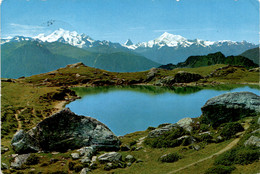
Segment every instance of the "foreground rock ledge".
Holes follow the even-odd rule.
[[[219,124],[231,121],[235,121],[247,116],[254,115],[255,115],[260,112],[260,96],[250,92],[235,92],[231,93],[223,94],[222,95],[209,99],[206,103],[201,109],[204,117],[214,125],[219,125]]]
[[[115,150],[119,149],[120,141],[107,126],[93,118],[84,116],[79,116],[72,112],[67,108],[47,118],[38,124],[38,125],[27,132],[25,132],[22,130],[18,131],[14,136],[11,142],[12,147],[16,153],[24,153],[42,151],[65,151],[69,149],[78,149],[84,146],[93,146],[99,149],[110,150]]]

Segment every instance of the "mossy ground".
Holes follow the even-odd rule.
[[[78,68],[62,68],[56,71],[54,76],[52,72],[15,80],[17,82],[2,82],[1,117],[2,124],[1,127],[1,144],[9,148],[9,151],[1,155],[2,162],[10,165],[11,155],[15,152],[11,149],[10,142],[12,137],[19,127],[19,123],[21,129],[28,130],[33,127],[42,120],[58,110],[55,106],[66,100],[61,100],[49,99],[43,100],[42,96],[52,93],[58,93],[62,86],[67,86],[71,87],[80,86],[90,86],[90,84],[81,82],[84,78],[91,82],[98,80],[104,81],[108,80],[134,82],[140,81],[146,78],[148,71],[132,73],[119,73],[109,72],[88,67],[80,67]],[[232,139],[218,144],[212,143],[204,147],[204,149],[197,151],[190,149],[183,149],[183,146],[172,148],[164,148],[156,149],[145,146],[140,151],[121,152],[124,158],[128,154],[132,154],[134,157],[143,161],[139,163],[135,163],[130,167],[122,169],[114,169],[108,172],[103,170],[103,166],[101,164],[98,169],[92,171],[91,173],[109,173],[113,172],[118,173],[167,173],[215,153],[226,146]],[[211,88],[212,84],[216,88],[222,89],[224,84],[233,85],[244,84],[259,84],[259,72],[250,72],[247,70],[235,66],[235,71],[231,73],[221,72],[222,75],[201,80],[195,83],[185,84],[185,86],[198,86],[204,88]],[[30,173],[36,173],[40,171],[44,173],[52,173],[56,171],[60,171],[69,172],[68,163],[72,160],[70,156],[71,152],[67,152],[54,155],[50,153],[44,153],[36,154],[40,159],[39,164],[27,166],[25,169],[14,171],[7,170],[6,173],[15,173],[19,172]],[[163,78],[167,76],[173,76],[180,71],[185,71],[200,74],[205,77],[216,69],[227,65],[213,65],[213,66],[197,68],[187,68],[175,69],[170,71],[161,69],[157,72],[156,79]],[[214,164],[213,158],[190,167],[178,173],[202,173]],[[183,158],[173,163],[162,163],[157,160],[162,155],[171,152],[177,152],[183,156]],[[137,141],[141,138],[147,136],[148,130],[125,135],[121,140],[123,144],[129,144],[132,142]],[[259,170],[259,161],[252,164],[246,165],[236,165],[237,169],[232,173],[253,173]],[[55,163],[50,162],[51,158],[59,160]],[[153,81],[146,83],[140,83],[147,85],[152,85]],[[48,78],[47,84],[42,82]],[[75,77],[78,73],[80,77]],[[260,87],[257,85],[256,88]]]

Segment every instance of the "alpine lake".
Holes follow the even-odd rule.
[[[100,121],[106,125],[118,136],[124,135],[130,133],[147,129],[149,127],[156,127],[163,123],[176,123],[181,119],[187,117],[192,117],[190,118],[198,117],[202,114],[201,107],[211,98],[223,94],[231,92],[237,92],[248,91],[260,95],[260,88],[255,86],[220,85],[222,86],[208,87],[177,87],[179,88],[172,87],[170,88],[166,87],[146,86],[132,86],[100,87],[91,87],[85,88],[83,87],[73,88],[77,95],[81,97],[81,99],[76,100],[65,106],[68,107],[74,112],[79,115],[90,116]]]

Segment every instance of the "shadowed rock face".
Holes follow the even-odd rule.
[[[11,143],[14,150],[18,153],[30,152],[42,150],[45,151],[65,151],[69,149],[76,149],[80,148],[84,146],[94,146],[98,148],[107,149],[119,149],[120,142],[118,139],[107,126],[93,118],[84,116],[79,116],[72,112],[67,108],[47,118],[41,122],[35,127],[28,131],[29,132],[20,131],[15,134]]]
[[[221,96],[214,97],[207,101],[205,105],[201,108],[203,115],[206,119],[214,125],[218,125],[225,122],[234,121],[238,120],[242,118],[250,115],[254,115],[260,112],[260,96],[250,92],[233,92],[235,93],[231,93],[220,95]]]

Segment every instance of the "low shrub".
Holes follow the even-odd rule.
[[[137,141],[132,141],[128,144],[131,146],[132,146],[138,143],[137,142]]]
[[[249,147],[245,147],[241,146],[243,147],[238,147],[224,153],[218,156],[215,160],[214,164],[217,165],[222,165],[229,166],[235,164],[239,164],[243,165],[248,164],[254,163],[253,162],[258,160],[260,156],[260,151],[259,153],[258,149],[254,149]]]
[[[201,140],[207,142],[208,143],[212,142],[213,137],[209,134],[202,134],[201,136]]]
[[[168,163],[177,161],[182,157],[177,153],[171,153],[164,155],[159,158],[159,161],[163,162],[167,162]]]
[[[222,129],[220,134],[223,138],[227,140],[228,139],[232,138],[235,134],[239,132],[244,131],[244,129],[241,125],[241,124],[234,122],[230,122],[232,123],[228,123],[224,125],[223,129]]]
[[[24,164],[29,165],[34,165],[39,163],[39,157],[34,154],[31,154],[27,159],[26,163]]]
[[[209,130],[209,126],[206,124],[202,123],[201,125],[200,123],[200,129],[203,133],[204,132]]]
[[[205,173],[206,174],[228,174],[232,172],[234,169],[235,171],[235,167],[228,166],[218,165],[213,167],[212,167],[208,169],[207,170]]]
[[[182,140],[178,140],[176,139],[186,134],[186,132],[183,128],[179,127],[181,128],[177,128],[165,133],[158,137],[152,138],[146,138],[144,142],[145,144],[150,146],[151,147],[155,148],[170,147],[174,147],[178,146],[182,144]]]

